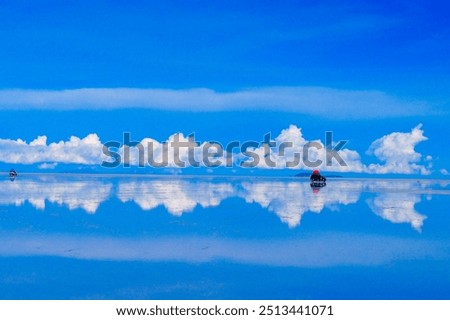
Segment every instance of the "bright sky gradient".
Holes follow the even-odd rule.
[[[178,132],[187,135],[194,132],[200,142],[215,140],[225,144],[232,140],[262,140],[264,134],[271,131],[273,139],[297,139],[299,144],[316,140],[324,141],[325,131],[334,131],[334,138],[349,140],[345,154],[350,156],[351,165],[345,171],[360,173],[389,173],[445,175],[450,171],[449,128],[450,86],[450,24],[447,19],[450,5],[443,1],[288,1],[126,1],[2,1],[0,8],[0,172],[19,166],[21,170],[62,170],[67,165],[84,165],[70,170],[99,165],[100,144],[113,139],[121,141],[124,131],[129,131],[138,142],[148,137],[162,143]]]

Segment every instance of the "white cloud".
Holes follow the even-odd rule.
[[[267,154],[267,147],[262,146],[257,148],[249,148],[248,150],[255,154],[259,157],[260,161],[256,166],[257,168],[272,169],[282,169],[287,168],[296,170],[301,169],[309,170],[313,167],[329,171],[342,172],[361,172],[365,169],[361,162],[359,154],[355,151],[344,148],[338,152],[339,156],[345,161],[345,166],[340,165],[333,157],[331,165],[327,165],[326,152],[325,144],[320,140],[306,140],[300,128],[292,124],[288,128],[283,130],[278,136],[274,138],[275,147],[273,147],[269,157]],[[241,159],[250,164],[253,161],[251,157],[241,157]],[[275,163],[275,166],[271,166],[269,161],[264,161],[265,158]]]
[[[248,155],[233,153],[233,164],[236,166],[242,163],[258,168],[267,169],[304,169],[319,168],[330,172],[358,172],[382,174],[390,173],[399,174],[431,174],[432,156],[424,157],[414,149],[417,144],[428,139],[424,136],[420,124],[408,133],[395,132],[374,141],[368,150],[384,163],[371,164],[367,165],[363,164],[357,151],[344,148],[338,151],[337,155],[344,161],[345,165],[339,163],[334,157],[328,166],[325,144],[320,140],[309,140],[304,137],[301,129],[294,125],[291,125],[274,138],[275,145],[268,156],[267,148],[261,146],[246,149],[257,156],[252,157]],[[73,136],[67,141],[54,142],[48,144],[46,136],[40,136],[29,143],[21,140],[0,139],[0,161],[5,163],[38,164],[41,169],[53,169],[58,163],[92,165],[100,165],[104,161],[111,163],[114,160],[103,153],[103,145],[99,138],[96,134],[91,134],[83,138]],[[141,139],[142,151],[135,147],[130,148],[122,146],[116,151],[120,154],[122,161],[121,165],[149,165],[156,167],[163,163],[163,158],[167,156],[165,168],[190,167],[188,145],[192,147],[194,157],[190,160],[198,162],[200,166],[205,166],[202,156],[204,149],[208,146],[208,142],[198,143],[180,133],[171,135],[164,143],[151,138]],[[215,162],[223,166],[227,165],[227,153],[220,146],[209,150],[224,152],[215,158],[207,158],[211,162]],[[186,145],[176,150],[171,143],[177,140]],[[309,163],[305,161],[304,151],[307,150]],[[270,159],[275,165],[270,165],[265,159]],[[153,162],[149,161],[149,154],[152,154]],[[124,156],[129,148],[129,158]],[[259,163],[254,162],[254,158],[259,158]],[[425,160],[426,166],[420,163]],[[304,147],[313,144],[308,149]]]
[[[53,163],[97,164],[101,164],[102,160],[107,158],[103,155],[102,148],[102,144],[99,138],[96,134],[91,134],[82,139],[73,136],[67,141],[63,141],[47,144],[47,136],[40,136],[28,144],[24,141],[20,139],[16,140],[4,139],[0,139],[0,161],[7,163],[31,164],[44,162]]]
[[[208,146],[208,142],[198,143],[182,133],[176,133],[168,137],[166,141],[160,142],[151,138],[144,138],[139,142],[143,148],[140,152],[137,147],[133,148],[122,146],[118,151],[124,163],[136,166],[140,164],[146,165],[150,163],[152,166],[157,167],[161,166],[161,164],[166,163],[166,167],[190,167],[190,158],[188,146],[193,150],[193,156],[191,161],[195,161],[202,165],[202,150]],[[212,162],[220,160],[222,164],[226,164],[226,158],[223,156],[208,159]],[[184,144],[184,147],[176,148],[172,145],[175,141]],[[219,149],[211,149],[212,152],[217,150]],[[152,158],[148,158],[150,154]],[[130,155],[125,157],[126,154]]]
[[[309,140],[305,139],[300,128],[292,124],[289,128],[283,130],[274,140],[277,146],[271,149],[270,158],[277,166],[271,167],[263,160],[267,154],[266,148],[262,147],[247,149],[257,155],[262,161],[255,167],[267,169],[281,169],[285,168],[296,169],[311,169],[312,167],[333,172],[359,172],[381,174],[391,173],[398,174],[421,174],[426,175],[431,173],[430,169],[432,157],[428,156],[423,159],[428,162],[427,166],[420,164],[422,160],[422,155],[415,150],[417,144],[428,139],[423,134],[422,125],[419,125],[412,129],[410,133],[405,133],[395,132],[378,139],[371,144],[368,152],[374,155],[384,163],[380,163],[366,165],[361,162],[360,154],[356,151],[345,148],[339,150],[338,154],[342,159],[346,165],[340,165],[336,159],[332,158],[332,165],[327,165],[327,161],[325,144],[320,140]],[[309,165],[304,159],[304,147],[311,143],[315,144],[307,148]],[[279,148],[282,144],[287,142],[292,143],[289,147],[283,150]],[[294,154],[300,155],[300,161],[294,161]],[[286,166],[287,163],[294,163],[298,163],[294,166]],[[253,160],[249,157],[242,160],[252,161]],[[320,163],[311,165],[320,159]]]
[[[442,175],[449,175],[449,173],[447,169],[441,169],[440,172]]]
[[[427,103],[419,101],[412,101],[395,97],[381,91],[371,90],[344,90],[322,87],[264,87],[228,92],[219,92],[205,88],[198,88],[177,90],[171,89],[107,88],[87,88],[67,90],[27,90],[23,89],[7,90],[0,90],[0,110],[19,109],[54,109],[58,110],[142,108],[171,110],[194,111],[260,110],[270,110],[291,112],[337,118],[382,118],[429,114],[435,112]]]
[[[428,139],[428,138],[424,136],[421,124],[412,129],[410,133],[405,133],[395,132],[378,139],[372,143],[368,151],[369,154],[373,154],[385,164],[372,164],[368,166],[368,172],[379,173],[396,173],[409,174],[413,173],[430,174],[430,170],[423,165],[418,164],[416,163],[422,161],[422,155],[415,150],[417,144]]]

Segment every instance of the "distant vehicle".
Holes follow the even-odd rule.
[[[310,177],[311,182],[326,182],[326,178],[320,174],[319,170],[315,169],[317,170],[314,170]]]
[[[325,186],[326,186],[326,177],[325,177],[320,174],[319,170],[314,170],[310,177],[310,185],[313,189],[316,188],[321,188]]]
[[[13,169],[12,168],[9,172],[9,177],[11,181],[14,181],[17,176],[17,172]]]

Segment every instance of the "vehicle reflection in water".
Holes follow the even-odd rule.
[[[326,187],[326,182],[312,182],[314,181],[310,182],[310,186],[314,194],[315,192],[315,194],[319,193],[322,188]]]

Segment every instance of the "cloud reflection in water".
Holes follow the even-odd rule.
[[[176,216],[191,212],[198,206],[205,208],[218,206],[225,200],[231,198],[241,198],[247,203],[255,203],[275,214],[291,228],[299,226],[303,215],[308,212],[319,214],[326,208],[339,211],[339,207],[357,203],[360,199],[363,192],[369,193],[369,197],[366,201],[369,207],[375,214],[392,223],[408,223],[419,232],[427,216],[415,210],[415,205],[420,202],[422,194],[428,195],[433,194],[433,181],[397,180],[332,180],[318,192],[313,192],[307,181],[290,179],[196,178],[160,178],[156,177],[128,178],[121,177],[114,179],[106,177],[73,178],[55,175],[51,177],[39,176],[24,176],[13,182],[5,180],[0,182],[0,205],[9,205],[22,206],[26,201],[39,210],[45,209],[46,201],[67,207],[71,210],[80,208],[93,215],[102,203],[114,197],[123,202],[134,202],[143,210],[151,210],[163,205],[169,213]],[[448,192],[447,190],[435,192]]]
[[[84,180],[73,179],[62,177],[44,177],[40,176],[35,178],[21,177],[13,182],[9,181],[0,181],[0,205],[11,205],[22,206],[25,202],[29,202],[32,206],[39,210],[44,210],[46,201],[60,205],[67,206],[71,211],[80,208],[90,214],[94,214],[97,210],[101,203],[109,199],[111,194],[112,186],[112,182],[98,181],[90,179]]]

